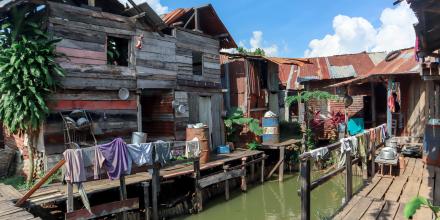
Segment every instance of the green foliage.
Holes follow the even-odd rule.
[[[260,136],[261,134],[262,136],[263,131],[259,124],[259,120],[253,118],[249,118],[245,117],[243,111],[239,108],[235,108],[229,113],[227,117],[224,121],[226,129],[227,136],[227,140],[231,142],[235,141],[236,135],[237,137],[237,132],[241,132],[243,125],[247,125],[250,131],[256,135]]]
[[[119,60],[120,54],[117,48],[116,41],[113,39],[115,38],[108,38],[107,45],[107,64],[112,65],[118,64],[117,63],[118,58]]]
[[[246,50],[246,49],[242,47],[238,47],[237,50],[237,51],[239,54],[248,55],[261,56],[265,56],[265,51],[261,48],[257,48],[253,51],[249,50]]]
[[[430,208],[434,214],[435,215],[435,219],[438,219],[438,215],[436,214],[440,211],[440,207],[438,206],[433,206],[427,199],[423,197],[418,196],[414,198],[407,203],[404,208],[404,217],[408,219],[412,217],[421,206],[424,205]]]
[[[256,150],[262,145],[260,144],[255,141],[252,142],[247,144],[248,149],[252,150]]]
[[[337,95],[333,95],[328,92],[324,91],[314,90],[316,91],[305,91],[301,92],[294,96],[288,96],[286,100],[288,105],[291,105],[292,103],[305,102],[309,101],[310,100],[334,100],[338,99],[338,96]]]
[[[316,143],[312,129],[306,129],[305,136],[306,134],[305,144],[308,150],[314,149],[316,147]]]
[[[49,111],[45,101],[46,96],[51,93],[56,86],[55,75],[64,76],[64,71],[54,60],[59,56],[55,51],[55,44],[61,40],[51,40],[49,36],[41,30],[41,22],[35,22],[35,17],[39,12],[26,8],[21,10],[13,9],[12,14],[9,18],[2,21],[2,29],[0,32],[0,92],[0,119],[10,132],[17,133],[35,131],[44,120]]]

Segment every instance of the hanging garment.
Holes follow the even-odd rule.
[[[65,180],[69,181],[72,183],[78,183],[86,181],[86,173],[84,167],[83,157],[82,150],[80,149],[67,149],[63,154],[66,162],[65,165]]]
[[[109,179],[112,180],[119,179],[121,175],[126,175],[130,174],[131,170],[130,156],[128,154],[127,146],[124,141],[120,138],[116,138],[116,139],[109,143],[98,146],[98,150],[102,153],[97,155],[97,159],[100,163],[100,167],[104,167],[106,169]]]
[[[393,97],[392,95],[388,97],[388,106],[391,112],[394,113],[395,111],[395,100],[394,95]]]
[[[358,137],[359,154],[361,158],[362,164],[362,169],[366,170],[367,168],[367,157],[368,153],[367,150],[368,148],[366,144],[367,143],[366,138],[366,134],[364,133]]]
[[[344,138],[340,140],[341,145],[340,152],[341,153],[338,165],[338,167],[341,167],[345,165],[346,156],[345,153],[347,151],[351,151],[351,155],[357,155],[358,151],[358,141],[356,137],[355,136],[351,136],[353,137]]]
[[[152,158],[153,148],[152,143],[143,143],[139,144],[128,144],[127,147],[128,152],[130,156],[130,158],[136,165],[141,166],[145,164],[150,165],[153,163]]]
[[[159,162],[162,166],[164,165],[171,160],[171,146],[169,142],[160,141],[160,140],[153,143],[155,148],[155,162]]]
[[[310,153],[313,159],[316,160],[322,159],[328,152],[328,148],[326,147],[322,147],[320,148],[314,149],[310,151]]]

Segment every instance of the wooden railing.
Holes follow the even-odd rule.
[[[353,175],[352,170],[352,165],[361,159],[358,157],[352,158],[351,150],[347,150],[344,152],[345,156],[345,165],[336,169],[331,172],[320,177],[312,182],[311,179],[311,165],[312,155],[309,151],[304,153],[299,156],[300,164],[300,175],[301,187],[300,191],[301,201],[301,220],[309,220],[311,216],[311,191],[328,181],[333,177],[342,172],[345,171],[345,204],[349,202],[353,195],[353,188],[352,179]],[[371,176],[374,176],[375,172],[375,166],[374,162],[376,149],[377,149],[384,145],[384,141],[376,145],[375,145],[370,140],[366,157],[368,158],[371,154]],[[328,153],[331,153],[332,151],[340,149],[341,145],[340,141],[323,147],[328,149]],[[363,134],[359,134],[358,136]]]

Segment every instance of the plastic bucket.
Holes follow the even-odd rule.
[[[133,132],[132,135],[132,139],[131,143],[133,144],[137,144],[146,143],[147,138],[147,134],[142,132]]]

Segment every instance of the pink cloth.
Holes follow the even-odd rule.
[[[86,172],[84,166],[82,150],[80,149],[67,149],[63,154],[66,161],[65,166],[66,171],[65,174],[65,178],[66,180],[71,182],[72,183],[78,183],[86,181]]]

